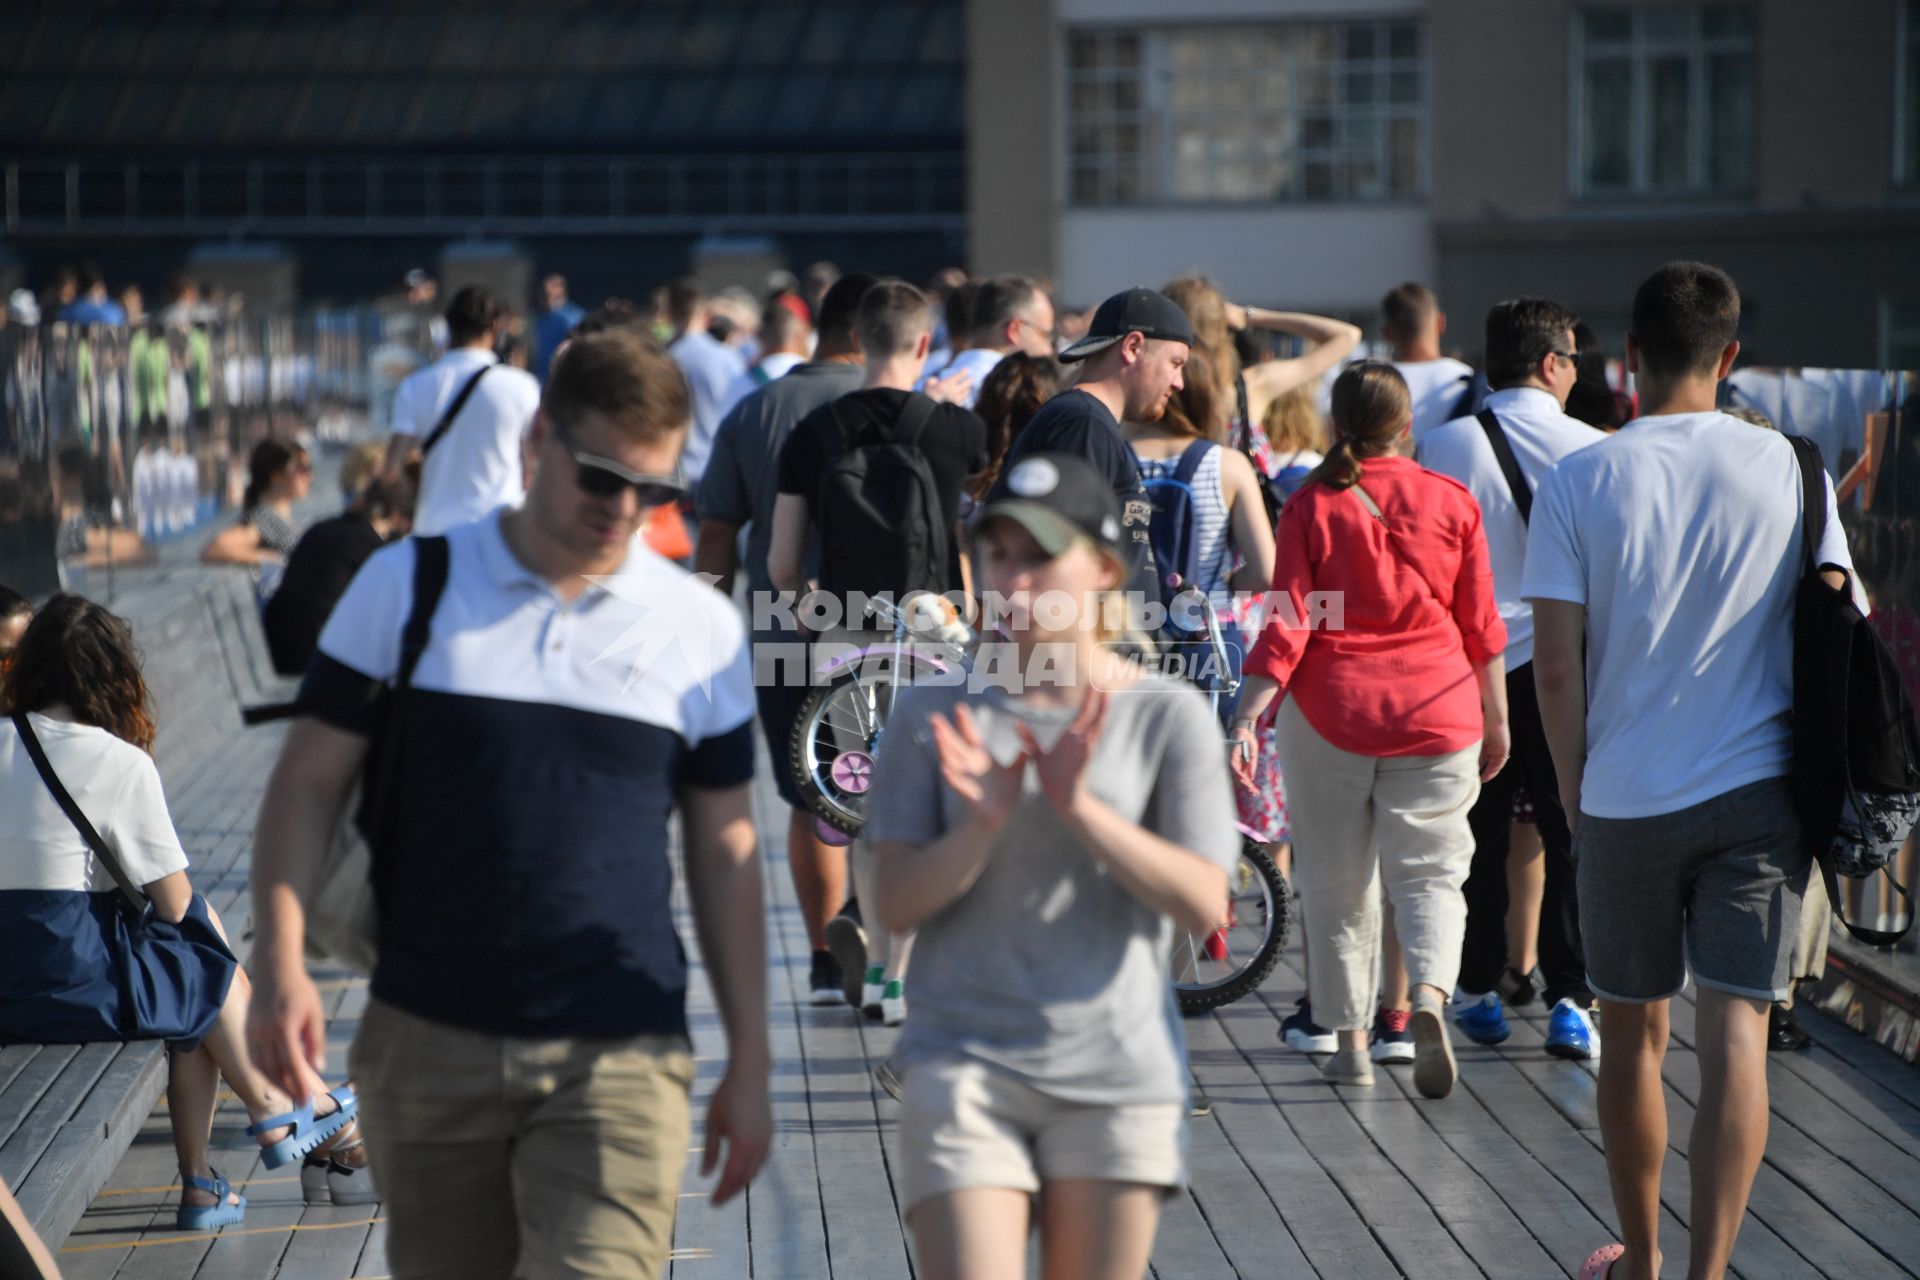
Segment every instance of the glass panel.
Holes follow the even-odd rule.
[[[1374,42],[1374,28],[1369,24],[1357,24],[1345,28],[1343,46],[1345,56],[1350,59],[1365,59],[1373,56]]]
[[[1133,76],[1125,76],[1112,84],[1112,100],[1115,108],[1124,111],[1138,111],[1140,103],[1139,80]]]
[[[829,78],[822,74],[789,74],[783,81],[769,121],[770,128],[781,133],[802,133],[813,128],[826,95]]]
[[[1333,167],[1328,161],[1310,160],[1304,166],[1304,197],[1309,200],[1326,200],[1332,198],[1334,191]]]
[[[1906,61],[1905,102],[1902,108],[1905,113],[1904,135],[1905,159],[1904,178],[1909,185],[1920,181],[1920,40],[1910,40],[1905,56]],[[1920,25],[1920,2],[1912,7],[1917,11],[1909,14],[1910,37]]]
[[[1349,70],[1345,75],[1345,100],[1351,104],[1367,104],[1374,101],[1374,76],[1370,67],[1357,70]]]
[[[1420,102],[1420,74],[1416,71],[1396,71],[1391,74],[1389,82],[1389,100],[1397,104],[1411,104]]]
[[[1620,57],[1587,61],[1583,98],[1582,138],[1586,186],[1598,190],[1626,189],[1632,178],[1630,149],[1632,64]]]
[[[1328,115],[1314,114],[1302,117],[1302,145],[1309,148],[1324,148],[1332,145],[1334,135],[1332,119]]]
[[[1182,113],[1209,110],[1213,102],[1213,82],[1211,78],[1198,72],[1186,73],[1176,72],[1172,75],[1171,104],[1174,110]]]
[[[1708,119],[1711,127],[1708,160],[1710,185],[1716,188],[1748,188],[1753,183],[1753,126],[1755,111],[1753,63],[1750,54],[1732,54],[1712,57],[1708,63]]]
[[[1626,41],[1631,38],[1631,13],[1626,10],[1591,10],[1584,15],[1584,35],[1587,42]]]
[[[1070,101],[1072,112],[1083,113],[1099,110],[1102,94],[1100,81],[1090,77],[1075,77],[1070,92]]]
[[[1408,118],[1395,118],[1389,125],[1390,180],[1392,195],[1405,196],[1417,194],[1420,183],[1419,121]]]
[[[1072,198],[1074,203],[1080,205],[1093,205],[1101,203],[1100,186],[1100,171],[1096,167],[1089,165],[1078,165],[1073,169]]]
[[[1642,10],[1640,16],[1643,35],[1649,40],[1664,41],[1687,41],[1694,37],[1698,27],[1699,10],[1693,6],[1674,5]]]
[[[1651,132],[1650,183],[1656,189],[1672,189],[1689,186],[1689,118],[1690,67],[1687,58],[1655,58],[1649,62],[1650,84]]]
[[[1297,55],[1306,61],[1323,62],[1333,59],[1334,54],[1334,27],[1330,24],[1315,24],[1300,29],[1297,39]]]
[[[1072,131],[1072,153],[1075,158],[1092,158],[1099,154],[1100,129],[1098,125],[1087,121],[1075,122]]]
[[[1271,109],[1283,109],[1291,105],[1292,77],[1290,68],[1283,64],[1272,64],[1262,69],[1255,77],[1253,100],[1255,106]]]
[[[1709,38],[1732,38],[1751,37],[1756,29],[1755,13],[1749,6],[1742,5],[1715,5],[1706,9],[1704,15],[1704,33]]]
[[[1097,37],[1085,32],[1074,32],[1071,37],[1069,47],[1069,65],[1076,70],[1083,70],[1097,65],[1098,47]]]
[[[1140,64],[1140,43],[1138,35],[1133,33],[1119,33],[1113,37],[1111,49],[1110,65],[1117,68],[1137,68]]]
[[[1301,103],[1310,106],[1326,106],[1334,102],[1333,79],[1330,69],[1325,66],[1307,66],[1300,74]]]
[[[1414,23],[1396,23],[1390,28],[1389,39],[1389,53],[1396,58],[1414,58],[1420,55],[1420,27]]]

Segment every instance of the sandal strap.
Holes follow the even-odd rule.
[[[211,1171],[213,1175],[212,1179],[185,1174],[181,1175],[183,1187],[206,1192],[216,1195],[223,1201],[233,1191],[229,1182],[216,1171]]]
[[[294,1131],[288,1136],[296,1136],[324,1116],[316,1116],[315,1099],[309,1098],[306,1104],[289,1112],[262,1120],[247,1127],[246,1132],[249,1136],[257,1136],[270,1129],[287,1127]],[[357,1110],[357,1097],[351,1086],[343,1085],[327,1092],[326,1096],[335,1100],[337,1110]],[[335,1111],[329,1111],[324,1115],[331,1116]]]

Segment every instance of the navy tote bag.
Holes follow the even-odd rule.
[[[180,922],[161,920],[143,891],[131,883],[110,849],[59,780],[24,715],[10,719],[50,792],[118,886],[118,893],[46,892],[12,905],[9,938],[0,948],[7,956],[8,977],[0,996],[0,1042],[83,1043],[158,1039],[183,1052],[197,1047],[218,1016],[239,963],[212,922],[205,898],[196,892]]]

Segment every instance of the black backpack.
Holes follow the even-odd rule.
[[[1794,611],[1793,708],[1793,781],[1804,837],[1819,861],[1834,910],[1843,908],[1835,877],[1863,878],[1886,871],[1920,818],[1920,726],[1891,651],[1855,605],[1849,588],[1834,589],[1822,577],[1817,555],[1826,526],[1825,472],[1817,445],[1800,437],[1788,437],[1796,453],[1803,486],[1803,572]],[[1911,928],[1911,895],[1894,880],[1895,891],[1907,902],[1908,926],[1898,931],[1869,930],[1841,919],[1853,936],[1870,945],[1891,946]]]
[[[839,597],[855,591],[898,600],[914,590],[948,591],[949,531],[932,470],[918,443],[937,406],[930,398],[914,392],[884,434],[867,431],[863,438],[850,438],[835,402],[826,408],[832,436],[823,442],[823,455],[830,459],[816,494],[815,519],[820,538],[821,589]]]

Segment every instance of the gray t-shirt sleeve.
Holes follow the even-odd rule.
[[[902,690],[876,756],[870,807],[862,834],[871,841],[897,841],[917,845],[930,844],[943,833],[941,776],[929,719],[935,711],[949,710],[953,700],[950,692],[925,685]]]
[[[1144,731],[1157,736],[1164,745],[1142,822],[1147,829],[1229,871],[1237,864],[1240,841],[1224,734],[1202,694],[1184,686],[1152,692],[1159,707],[1137,722]]]
[[[737,405],[722,421],[716,431],[707,463],[697,490],[696,509],[701,517],[741,524],[747,524],[752,518],[752,504],[741,469],[737,438],[746,427]]]

